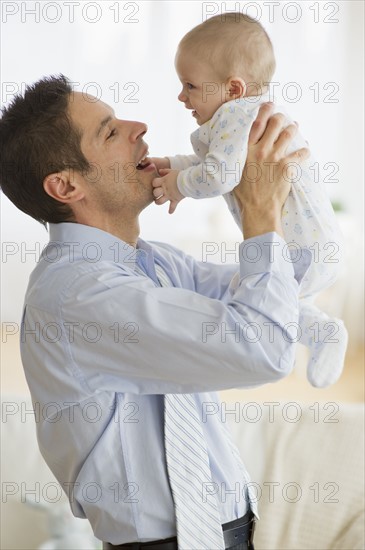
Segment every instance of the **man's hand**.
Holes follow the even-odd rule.
[[[291,124],[284,129],[285,117],[279,113],[272,116],[273,104],[263,104],[260,109],[249,136],[247,159],[240,183],[233,191],[241,207],[243,232],[246,239],[258,235],[274,231],[282,236],[281,211],[290,190],[293,171],[289,164],[301,164],[309,155],[309,150],[305,147],[285,157],[286,151],[297,131],[297,124]]]
[[[177,177],[179,172],[178,170],[162,169],[158,171],[162,177],[156,178],[153,180],[152,184],[154,188],[153,190],[153,194],[155,198],[155,203],[159,205],[163,204],[169,200],[170,200],[169,213],[172,214],[175,210],[178,204],[184,197],[180,192],[177,186]]]

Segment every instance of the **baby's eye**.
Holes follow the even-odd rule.
[[[109,135],[108,134],[107,140],[114,136],[116,134],[116,130],[114,129],[112,130],[111,131]]]
[[[195,87],[190,83],[187,83],[187,87],[190,91],[191,90]]]

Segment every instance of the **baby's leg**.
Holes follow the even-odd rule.
[[[303,173],[303,181],[294,183],[283,209],[282,225],[285,241],[294,248],[307,248],[311,251],[312,257],[311,265],[301,284],[301,297],[310,297],[327,288],[334,283],[343,268],[343,241],[336,217],[329,199],[320,183],[317,184],[318,188],[314,190],[313,182],[309,180],[308,173]]]
[[[299,320],[301,331],[300,342],[310,348],[310,357],[307,368],[307,378],[313,386],[324,387],[335,382],[342,372],[348,337],[346,329],[342,321],[335,318],[331,318],[311,304],[310,300],[318,293],[331,285],[335,280],[342,269],[343,259],[343,248],[341,232],[327,192],[323,183],[315,181],[314,165],[316,161],[311,157],[302,167],[298,167],[298,176],[292,184],[291,191],[283,208],[282,225],[285,240],[291,248],[308,248],[312,254],[311,266],[301,282],[300,295],[300,315]],[[238,226],[242,229],[241,216],[236,199],[232,192],[223,196]],[[294,151],[306,146],[304,139],[298,134],[287,153]]]
[[[293,182],[291,191],[284,206],[282,222],[285,240],[294,247],[307,248],[312,252],[311,266],[301,282],[300,295],[300,313],[299,322],[302,333],[301,342],[310,349],[310,357],[307,367],[307,377],[312,385],[318,387],[324,387],[335,382],[341,374],[343,367],[348,338],[347,332],[342,321],[336,318],[331,318],[313,305],[311,301],[316,294],[333,284],[342,268],[343,260],[343,251],[342,236],[338,226],[338,222],[323,182],[315,180],[313,168],[315,161],[311,157],[301,168],[297,181]],[[299,137],[293,145],[295,150],[304,145],[303,138]]]
[[[299,323],[301,331],[301,335],[300,342],[310,349],[310,356],[307,367],[307,377],[310,383],[316,387],[325,387],[336,382],[342,373],[348,340],[348,334],[343,322],[339,319],[335,318],[331,318],[308,301],[304,300],[300,300],[299,307]]]

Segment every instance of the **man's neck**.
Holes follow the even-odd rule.
[[[109,218],[98,217],[94,219],[91,217],[84,220],[81,216],[74,220],[78,223],[90,226],[104,231],[114,236],[130,245],[136,248],[140,230],[138,217],[131,220],[125,220],[121,219],[117,220],[112,220]]]

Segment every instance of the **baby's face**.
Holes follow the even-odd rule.
[[[190,53],[183,51],[178,51],[175,60],[175,64],[176,70],[183,87],[178,97],[179,100],[184,103],[186,108],[192,110],[192,114],[199,126],[211,119],[217,109],[226,101],[225,94],[225,83],[218,78],[214,71],[206,64],[198,60]]]

